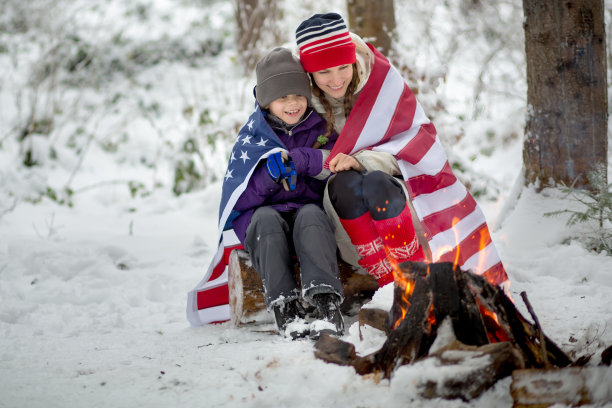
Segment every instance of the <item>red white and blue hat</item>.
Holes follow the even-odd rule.
[[[345,64],[353,64],[356,60],[355,47],[345,23],[341,16],[336,13],[328,13],[326,14],[316,14],[301,23],[296,31],[296,39],[302,65],[307,72],[314,72]]]

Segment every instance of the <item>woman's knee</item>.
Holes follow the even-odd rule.
[[[364,198],[364,193],[362,183],[363,179],[363,175],[355,171],[343,171],[336,174],[329,183],[328,190],[330,201],[340,218],[347,219],[354,219],[364,214],[367,210]]]
[[[382,219],[394,217],[400,213],[404,208],[406,204],[406,197],[402,187],[399,182],[392,176],[381,171],[373,171],[365,175],[363,181],[363,189],[366,205],[374,219]]]
[[[329,182],[329,188],[330,198],[335,197],[343,198],[347,196],[354,197],[360,197],[362,194],[362,185],[363,175],[355,171],[343,171],[336,174]]]

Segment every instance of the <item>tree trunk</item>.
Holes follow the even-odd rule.
[[[235,0],[235,16],[237,24],[237,48],[244,66],[244,72],[248,74],[252,72],[258,60],[266,53],[267,49],[282,44],[281,35],[276,22],[280,20],[281,14],[276,0]]]
[[[525,184],[535,183],[539,188],[561,184],[569,185],[576,180],[575,187],[588,187],[587,173],[595,170],[596,163],[607,163],[607,103],[606,54],[603,0],[569,0],[563,1],[523,0],[528,93],[528,111],[523,156],[525,168]]]
[[[380,0],[376,1],[366,0],[347,0],[347,5],[350,30],[363,38],[374,46],[386,56],[391,48],[393,35],[396,27],[394,13],[394,0]]]

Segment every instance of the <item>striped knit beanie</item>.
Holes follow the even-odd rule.
[[[296,31],[296,39],[302,65],[307,72],[314,72],[345,64],[353,64],[356,60],[355,47],[345,23],[341,16],[336,13],[328,13],[326,14],[316,14],[301,23]]]

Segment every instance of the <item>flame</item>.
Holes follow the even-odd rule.
[[[489,245],[490,241],[490,237],[489,233],[488,228],[482,228],[479,233],[480,234],[479,241],[478,249],[479,253],[477,265],[475,273],[480,274],[484,273],[485,271],[486,254],[483,250]]]
[[[433,301],[432,303],[429,310],[427,321],[429,325],[429,327],[433,327],[436,323],[436,321],[434,313],[434,308]]]
[[[457,217],[453,217],[451,224],[451,229],[454,235],[454,245],[445,245],[440,247],[436,249],[435,253],[432,254],[432,259],[434,262],[439,260],[442,256],[453,251],[456,251],[453,266],[455,269],[459,264],[460,258],[459,235],[459,231],[456,225],[462,220]]]
[[[501,325],[496,313],[490,310],[485,307],[476,299],[475,299],[480,311],[485,327],[486,332],[490,342],[493,343],[506,341],[510,340],[505,331]]]
[[[414,282],[407,278],[404,274],[399,267],[397,263],[392,257],[388,257],[393,268],[394,281],[397,287],[403,289],[401,297],[401,301],[398,303],[401,308],[401,318],[397,319],[393,324],[393,329],[396,329],[405,317],[411,304],[410,300],[412,296],[414,289]],[[385,251],[388,251],[385,246]]]
[[[401,289],[403,289],[401,297],[401,301],[396,303],[401,306],[401,317],[399,318],[393,323],[392,328],[395,330],[406,316],[411,304],[410,300],[414,290],[414,282],[405,275],[399,267],[398,263],[390,255],[387,247],[383,246],[392,267],[395,285]],[[429,274],[429,265],[427,271]]]

